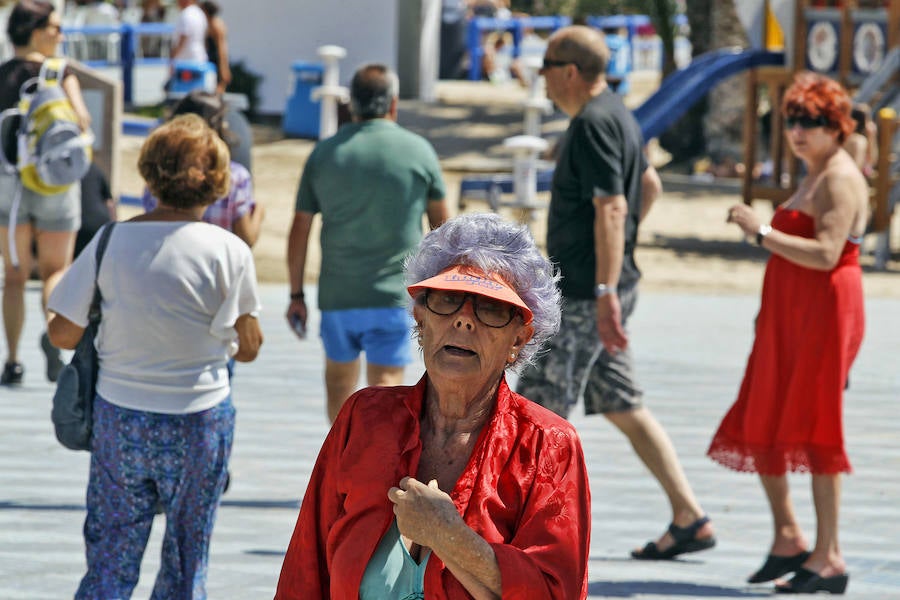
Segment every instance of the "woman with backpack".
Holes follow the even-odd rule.
[[[44,195],[24,187],[18,173],[0,173],[0,250],[3,254],[4,280],[2,297],[3,319],[8,355],[0,377],[0,385],[14,385],[23,382],[24,369],[18,358],[18,348],[25,317],[24,288],[32,269],[32,243],[37,244],[37,269],[43,284],[42,305],[46,307],[46,301],[56,282],[71,261],[76,234],[80,226],[80,186],[72,185],[62,193]],[[52,3],[44,0],[19,0],[11,11],[7,24],[7,34],[15,50],[14,57],[0,66],[0,112],[19,105],[22,85],[31,79],[38,77],[45,60],[56,55],[58,46],[63,39],[60,14],[56,12]],[[82,130],[88,130],[90,118],[77,77],[67,69],[61,75],[61,85],[72,105]],[[47,334],[42,334],[40,342],[47,359],[47,378],[54,382],[63,365],[58,350],[50,344]],[[11,128],[3,133],[3,153],[8,157],[16,154],[16,134]],[[19,261],[10,250],[11,240]],[[15,216],[11,211],[18,204]]]

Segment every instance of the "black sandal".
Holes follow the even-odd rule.
[[[709,549],[716,545],[715,536],[700,539],[696,538],[697,531],[704,525],[709,522],[708,516],[703,516],[687,527],[680,527],[670,523],[668,531],[676,543],[661,552],[654,541],[648,542],[643,549],[632,551],[631,556],[636,559],[643,560],[669,560],[681,554],[696,552]]]
[[[813,571],[801,567],[795,574],[793,578],[784,585],[775,585],[775,592],[779,594],[811,594],[823,591],[833,594],[844,594],[848,585],[849,575],[845,573],[828,577],[823,577]]]
[[[763,566],[748,578],[747,582],[752,584],[771,581],[789,573],[795,572],[802,567],[810,555],[810,551],[801,551],[800,553],[790,556],[780,556],[769,554]]]

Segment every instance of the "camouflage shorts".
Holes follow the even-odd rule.
[[[630,348],[613,355],[605,350],[599,340],[596,328],[596,302],[591,300],[565,299],[560,331],[548,344],[535,363],[522,373],[517,388],[518,393],[566,418],[580,398],[584,399],[585,414],[623,412],[640,406],[643,392],[634,381],[633,360]],[[633,287],[619,292],[622,309],[623,328],[634,308],[637,300],[637,288]]]

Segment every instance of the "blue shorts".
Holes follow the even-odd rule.
[[[367,363],[385,366],[405,366],[411,362],[411,341],[413,321],[407,309],[403,308],[373,308],[369,309],[322,310],[320,334],[327,358],[336,362],[351,362],[357,359],[361,351],[365,351]]]

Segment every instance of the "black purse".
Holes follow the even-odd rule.
[[[102,316],[101,311],[102,296],[96,282],[105,249],[116,222],[111,222],[102,229],[96,250],[96,265],[94,285],[94,294],[89,313],[89,321],[69,363],[60,372],[52,403],[51,417],[58,441],[67,448],[73,450],[90,450],[93,406],[98,368],[98,358],[94,342]]]

